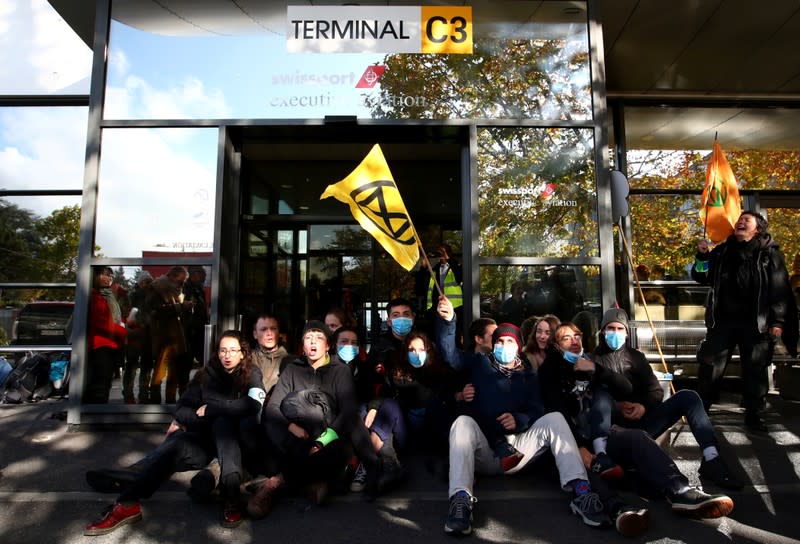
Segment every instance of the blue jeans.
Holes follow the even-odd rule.
[[[680,390],[658,405],[646,411],[643,417],[637,421],[624,418],[618,409],[615,401],[607,391],[601,389],[593,392],[592,407],[590,414],[590,423],[592,430],[592,438],[608,436],[612,422],[624,427],[644,430],[653,438],[657,437],[685,416],[694,437],[702,449],[711,446],[717,446],[713,428],[699,395],[693,390]]]

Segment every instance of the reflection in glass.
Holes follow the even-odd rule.
[[[65,95],[88,94],[92,60],[92,51],[46,0],[31,0],[26,2],[6,2],[0,14],[0,51],[6,52],[0,65],[0,95]],[[94,9],[87,6],[87,10]]]
[[[525,2],[518,2],[523,18],[516,20],[511,14],[501,14],[507,19],[494,25],[476,19],[476,40],[472,58],[461,55],[389,55],[382,59],[387,71],[380,78],[380,94],[366,94],[365,99],[373,118],[476,119],[513,119],[520,118],[576,120],[592,118],[591,104],[588,35],[584,12],[577,22],[529,13],[524,7]],[[565,3],[553,2],[541,9],[551,13],[564,8]]]
[[[690,279],[689,270],[695,253],[698,240],[703,237],[703,225],[699,218],[700,194],[662,195],[646,195],[636,194],[629,197],[632,232],[631,248],[635,266],[644,265],[657,277],[661,275],[661,279]]]
[[[278,250],[283,253],[289,254],[293,253],[294,244],[293,231],[282,230],[277,232]]]
[[[194,361],[200,364],[205,361],[207,348],[204,344],[204,328],[209,321],[211,274],[211,266],[145,265],[141,267],[93,267],[93,289],[90,299],[88,331],[89,362],[83,397],[85,403],[125,402],[158,404],[163,400],[174,402],[178,394],[184,390]],[[120,392],[112,385],[111,378],[118,367],[124,367]],[[107,369],[110,360],[112,367]]]
[[[309,244],[311,250],[368,250],[371,245],[371,236],[363,229],[357,225],[314,225],[310,227]]]
[[[478,131],[478,182],[480,241],[479,252],[480,256],[520,256],[585,257],[598,255],[597,196],[594,174],[592,130],[588,129],[526,128],[484,128]]]
[[[765,210],[768,223],[768,229],[773,239],[778,243],[785,260],[788,272],[792,281],[792,288],[800,305],[800,238],[798,231],[798,225],[800,225],[800,208],[771,207]]]
[[[82,189],[83,181],[88,107],[9,107],[0,109],[0,176],[3,181],[3,188],[7,190]]]
[[[471,55],[428,55],[365,53],[339,54],[291,54],[286,52],[285,7],[273,2],[250,3],[246,18],[236,9],[204,12],[203,27],[184,24],[198,15],[190,9],[179,9],[186,19],[179,16],[164,23],[176,25],[171,31],[147,32],[122,24],[129,2],[114,2],[109,51],[109,72],[104,115],[108,119],[322,118],[328,115],[353,115],[362,118],[432,119],[523,118],[575,120],[591,118],[589,51],[585,4],[579,2],[516,1],[513,8],[475,11],[475,53]],[[383,65],[387,69],[373,87],[359,83],[371,65]]]
[[[0,282],[55,282],[75,282],[77,267],[77,255],[80,232],[80,196],[38,196],[34,197],[0,197],[0,268]],[[11,300],[57,300],[74,298],[74,290],[44,290],[6,291],[0,299],[7,302]]]
[[[593,266],[493,266],[485,265],[480,267],[481,286],[480,291],[481,295],[480,306],[481,316],[494,318],[497,322],[511,322],[519,325],[532,316],[541,316],[547,314],[553,314],[563,321],[583,320],[582,312],[586,312],[597,319],[601,318],[601,292],[599,267]]]
[[[183,254],[201,251],[211,251],[213,244],[217,142],[218,133],[216,128],[128,129],[107,129],[103,131],[97,207],[96,253],[109,257],[140,257],[144,251],[179,252]]]

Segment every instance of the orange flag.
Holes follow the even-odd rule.
[[[707,236],[712,242],[717,243],[723,241],[734,232],[734,226],[741,213],[741,202],[737,185],[736,179],[718,141],[715,138],[712,154],[708,166],[705,186],[701,198],[701,204],[700,217],[703,222]]]

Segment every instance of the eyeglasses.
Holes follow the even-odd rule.
[[[580,341],[582,337],[583,336],[579,334],[576,334],[572,335],[567,335],[563,336],[558,340],[559,342],[566,341],[570,341],[576,340]]]
[[[217,352],[221,355],[224,356],[229,354],[234,355],[242,351],[241,349],[231,348],[232,349],[222,348]]]

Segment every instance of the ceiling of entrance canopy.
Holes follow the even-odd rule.
[[[611,100],[623,98],[630,102],[625,112],[627,141],[630,148],[707,149],[717,132],[729,148],[800,149],[800,4],[795,0],[775,0],[765,3],[748,0],[670,0],[597,0],[603,31],[608,95]],[[476,36],[490,31],[501,15],[519,21],[581,21],[584,17],[584,2],[541,0],[402,1],[386,0],[378,2],[226,0],[115,0],[113,16],[117,21],[148,32],[176,35],[224,35],[244,33],[283,33],[286,25],[286,5],[295,5],[469,5],[473,7]],[[88,44],[92,41],[95,0],[49,0],[54,7]]]

